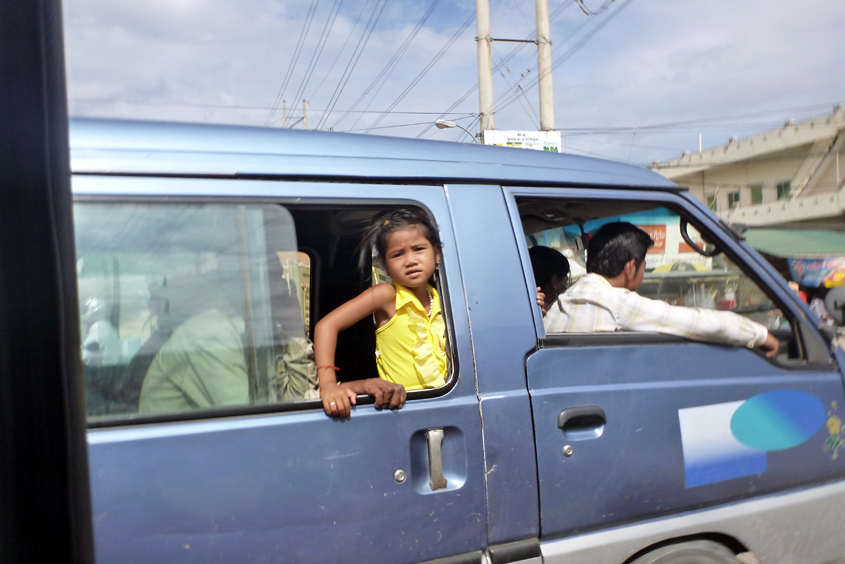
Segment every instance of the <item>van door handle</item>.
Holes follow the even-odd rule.
[[[447,480],[443,474],[442,455],[441,449],[444,436],[444,432],[442,428],[430,429],[426,431],[426,438],[428,445],[429,464],[430,476],[430,486],[433,491],[444,489],[447,487]]]
[[[566,433],[574,433],[597,430],[604,426],[607,422],[605,411],[601,407],[593,405],[586,405],[566,408],[560,411],[557,421],[557,426]]]

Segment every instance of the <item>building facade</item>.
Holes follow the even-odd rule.
[[[725,145],[694,153],[686,152],[679,158],[663,162],[654,162],[651,168],[680,185],[689,187],[691,193],[727,221],[755,226],[810,226],[845,231],[845,107],[839,105],[828,115],[797,123],[789,121],[781,128],[743,139],[733,138]]]

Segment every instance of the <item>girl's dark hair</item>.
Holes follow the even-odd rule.
[[[552,277],[557,276],[565,282],[570,271],[569,261],[563,254],[556,250],[548,247],[540,246],[529,248],[529,255],[535,279],[535,283],[540,287],[545,289],[552,281]]]
[[[374,217],[373,222],[364,234],[360,245],[359,264],[362,272],[366,272],[370,264],[371,257],[377,266],[385,267],[383,258],[387,249],[387,235],[393,232],[411,227],[418,227],[434,248],[436,253],[442,253],[442,247],[438,232],[432,220],[421,210],[414,208],[400,208],[379,213]],[[377,256],[372,257],[374,250]]]

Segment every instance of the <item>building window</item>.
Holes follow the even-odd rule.
[[[717,211],[717,204],[716,195],[707,197],[707,205],[709,209],[713,211]]]
[[[738,191],[728,193],[728,202],[729,208],[733,208],[737,207],[740,203],[740,192]]]
[[[778,200],[788,199],[791,195],[791,181],[786,181],[777,184],[777,196]]]
[[[751,204],[754,205],[761,204],[763,201],[763,189],[762,185],[751,185]]]

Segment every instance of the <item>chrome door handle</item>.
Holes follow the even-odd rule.
[[[444,433],[442,428],[430,429],[426,431],[426,438],[428,447],[430,478],[430,486],[433,491],[444,489],[447,487],[447,480],[443,474],[442,455],[441,450]]]

